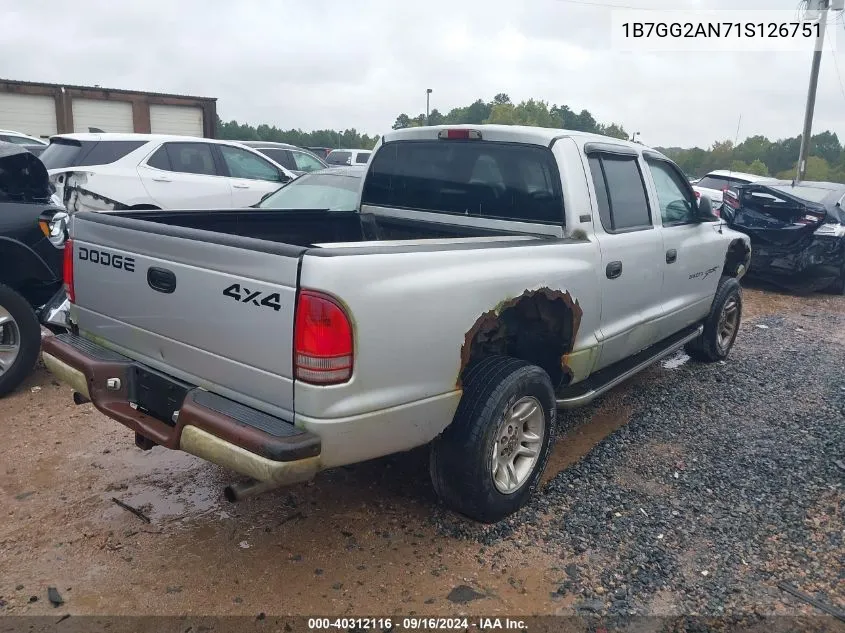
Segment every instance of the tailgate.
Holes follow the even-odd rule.
[[[72,226],[75,303],[76,320],[81,333],[132,358],[188,382],[292,420],[293,409],[292,336],[299,262],[305,248],[105,214],[81,213],[73,218]]]

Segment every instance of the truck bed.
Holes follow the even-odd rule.
[[[309,210],[222,209],[197,211],[187,210],[121,212],[111,217],[139,220],[166,226],[206,231],[304,247],[313,247],[333,244],[377,241],[464,238],[513,235],[512,232],[488,228],[383,216],[365,213]]]

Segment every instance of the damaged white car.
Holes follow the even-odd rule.
[[[100,133],[54,135],[41,157],[47,169],[55,192],[54,199],[72,213],[79,211],[114,211],[134,209],[199,209],[237,207],[248,207],[297,176],[259,153],[238,143],[204,138],[163,135]]]

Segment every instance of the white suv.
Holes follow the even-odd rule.
[[[50,144],[40,157],[46,166],[57,195],[69,211],[91,210],[96,211],[130,209],[196,209],[249,207],[296,176],[281,166],[252,149],[234,142],[186,136],[105,133],[99,134],[62,134],[51,137]]]

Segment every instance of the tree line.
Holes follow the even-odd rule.
[[[445,115],[435,108],[429,112],[429,125],[458,124],[488,124],[523,125],[565,129],[595,133],[622,139],[629,139],[629,134],[617,123],[599,124],[588,110],[584,109],[577,113],[565,105],[552,105],[542,100],[530,99],[514,104],[506,93],[499,93],[489,102],[479,99],[467,106],[453,108]],[[403,113],[398,115],[392,127],[393,130],[426,125],[426,114],[420,114],[413,117]]]
[[[435,108],[429,112],[428,123],[432,125],[453,124],[486,124],[524,125],[565,129],[595,133],[622,139],[631,138],[623,126],[616,123],[599,123],[586,108],[577,113],[566,105],[551,104],[543,100],[529,99],[515,104],[506,93],[499,93],[490,101],[479,99],[469,105],[453,108],[444,114]],[[793,179],[800,146],[800,136],[772,141],[759,134],[737,144],[729,140],[716,142],[706,148],[656,147],[673,160],[690,176],[699,177],[712,170],[725,169],[787,179]],[[235,121],[225,122],[217,118],[217,138],[232,140],[259,140],[288,143],[302,147],[323,147],[357,149],[371,149],[379,139],[378,135],[370,136],[355,129],[305,131],[298,129],[283,129],[265,124],[255,126]],[[845,182],[845,149],[834,132],[826,131],[812,136],[805,180]],[[425,113],[413,116],[403,113],[397,116],[392,126],[393,130],[426,125]]]
[[[761,135],[747,138],[736,145],[730,140],[715,142],[708,150],[697,147],[689,149],[676,148],[656,148],[674,160],[688,175],[698,177],[716,169],[725,169],[790,180],[794,178],[801,140],[799,136],[772,141]],[[829,131],[824,131],[811,137],[805,180],[818,181],[845,182],[845,151],[836,134]]]
[[[218,118],[216,129],[217,138],[227,140],[254,141],[265,141],[287,143],[300,147],[321,147],[355,149],[372,149],[380,136],[364,135],[354,128],[342,130],[316,130],[309,133],[299,129],[285,130],[265,124],[255,126],[235,121],[224,122]]]

